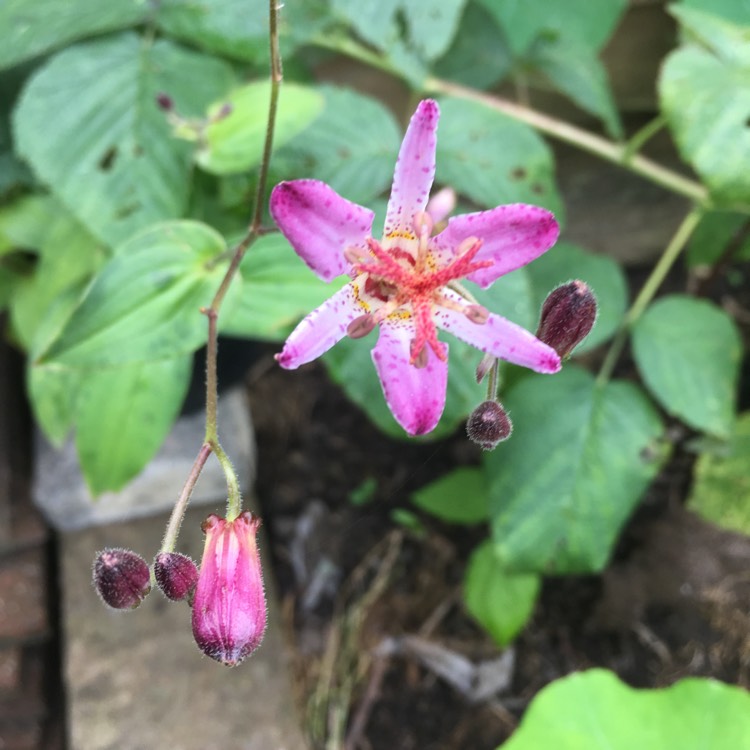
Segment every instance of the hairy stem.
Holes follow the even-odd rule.
[[[204,443],[201,447],[197,457],[192,467],[179,498],[173,509],[162,542],[160,552],[170,552],[174,551],[181,524],[195,486],[202,470],[213,448],[208,443]]]
[[[672,266],[687,243],[705,211],[703,207],[695,206],[686,216],[681,223],[626,314],[608,351],[597,378],[597,385],[603,385],[608,381],[625,344],[632,327],[641,316],[661,285]]]

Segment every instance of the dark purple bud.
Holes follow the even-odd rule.
[[[108,548],[97,554],[93,570],[93,583],[104,604],[116,609],[135,609],[151,590],[149,566],[144,559],[132,551],[118,548]]]
[[[156,102],[160,109],[166,112],[171,112],[174,108],[174,103],[172,99],[168,94],[162,92],[157,94],[156,98]]]
[[[224,103],[216,114],[214,118],[214,122],[217,122],[227,117],[231,114],[233,110],[233,105],[228,102]]]
[[[178,601],[191,597],[198,579],[198,568],[191,558],[183,554],[174,552],[162,552],[156,556],[154,564],[154,572],[157,584],[167,598],[174,601]]]
[[[593,327],[597,314],[597,300],[591,289],[583,281],[575,280],[554,289],[543,303],[537,337],[542,341],[552,347],[561,358],[566,358],[582,340],[586,337]]]
[[[497,402],[488,400],[477,406],[468,419],[466,427],[468,438],[485,450],[493,450],[500,442],[506,440],[512,433],[512,422],[501,405]]]

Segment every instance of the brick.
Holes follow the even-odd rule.
[[[21,642],[38,639],[48,634],[48,623],[46,601],[45,555],[43,549],[33,549],[0,561],[0,642]]]
[[[21,648],[17,646],[0,650],[0,696],[18,690],[20,686],[21,676]]]

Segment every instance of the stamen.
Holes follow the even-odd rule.
[[[434,224],[432,217],[427,212],[419,212],[415,214],[413,225],[418,237],[417,262],[416,267],[418,271],[424,270],[428,252],[429,241]]]
[[[344,257],[346,261],[353,265],[363,262],[366,258],[366,257],[362,249],[352,246],[348,246],[343,250]]]
[[[360,316],[351,321],[347,327],[346,332],[347,336],[353,339],[358,339],[363,337],[370,333],[375,327],[377,323],[374,315],[368,313]]]
[[[464,313],[469,320],[473,323],[483,325],[488,321],[490,313],[487,309],[480,305],[476,304],[472,304],[464,307]]]
[[[416,338],[412,340],[410,348],[410,363],[418,369],[422,369],[426,367],[428,362],[428,356],[427,349],[423,341],[418,351],[417,350],[418,340]]]

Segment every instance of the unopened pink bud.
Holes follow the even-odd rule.
[[[439,224],[455,210],[457,200],[455,191],[449,187],[445,187],[432,196],[427,205],[426,210],[431,216],[435,224]]]
[[[554,289],[543,303],[537,337],[542,341],[552,347],[561,358],[568,357],[575,347],[586,337],[593,327],[597,313],[597,300],[591,289],[583,281],[575,280]]]
[[[175,552],[162,552],[157,555],[154,564],[154,573],[157,584],[167,598],[174,601],[179,601],[191,596],[198,579],[198,571],[197,567],[191,558],[183,554]]]
[[[468,419],[466,427],[468,438],[485,450],[492,450],[501,442],[505,440],[512,434],[512,424],[510,418],[501,405],[497,402],[488,400],[477,406]]]
[[[149,566],[144,559],[134,552],[119,548],[107,548],[96,555],[93,571],[93,584],[104,603],[115,609],[135,609],[151,590]]]
[[[266,629],[267,617],[260,558],[255,537],[261,520],[249,512],[244,512],[230,522],[213,514],[201,525],[206,535],[202,562],[193,601],[192,626],[194,637],[198,645],[206,655],[229,666],[237,665],[260,645]]]

